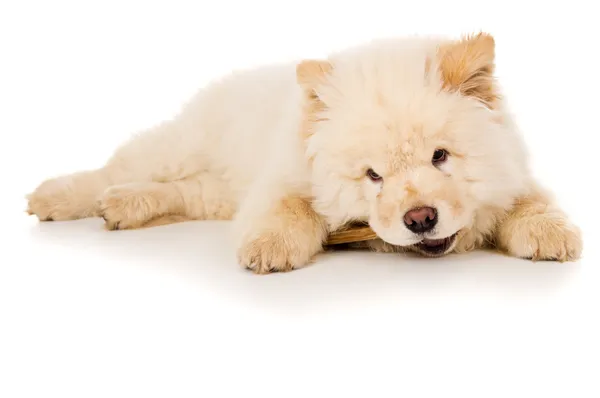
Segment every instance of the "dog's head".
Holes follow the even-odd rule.
[[[314,207],[328,219],[331,229],[356,220],[367,221],[380,238],[393,245],[409,247],[428,255],[441,255],[454,250],[461,236],[479,226],[492,224],[492,220],[482,220],[491,208],[507,208],[526,185],[526,157],[520,137],[503,106],[494,77],[494,39],[486,34],[479,34],[454,41],[415,38],[376,42],[336,54],[324,61],[305,60],[297,66],[297,79],[306,96],[305,121],[302,131],[312,168]]]

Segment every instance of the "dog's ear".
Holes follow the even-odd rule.
[[[312,92],[320,85],[324,83],[328,74],[332,71],[333,67],[330,62],[323,60],[305,60],[296,65],[296,75],[298,84],[307,91]]]
[[[444,89],[452,91],[457,91],[466,96],[474,97],[492,109],[498,97],[494,79],[495,59],[495,41],[491,35],[484,33],[479,34],[467,36],[459,40],[440,46],[438,53],[439,68]]]
[[[332,64],[327,61],[315,60],[305,60],[296,65],[296,72],[297,82],[302,89],[306,100],[304,106],[304,120],[301,129],[301,137],[306,141],[314,132],[316,123],[324,119],[323,112],[328,108],[321,99],[318,92],[319,87],[327,83],[327,77],[333,69]]]

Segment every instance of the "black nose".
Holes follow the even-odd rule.
[[[413,209],[407,212],[404,217],[404,221],[407,228],[414,233],[424,233],[429,231],[433,229],[437,223],[437,212],[435,208],[429,207],[422,207]]]

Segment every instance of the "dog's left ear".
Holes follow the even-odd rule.
[[[495,58],[495,41],[491,35],[484,33],[465,37],[461,40],[449,43],[440,47],[438,53],[439,67],[442,79],[443,87],[451,91],[458,91],[463,95],[475,98],[483,103],[489,108],[493,108],[498,96],[494,80]]]
[[[305,60],[296,65],[296,75],[298,84],[306,91],[311,92],[315,95],[314,91],[318,88],[318,86],[326,82],[327,75],[332,71],[333,67],[328,61],[322,60]]]

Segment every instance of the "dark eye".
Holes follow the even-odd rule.
[[[446,161],[448,156],[447,150],[443,149],[438,149],[434,151],[432,158],[432,162],[434,165],[438,165]]]
[[[366,174],[372,181],[376,182],[380,182],[382,179],[382,177],[376,173],[373,169],[368,169],[366,173]]]

